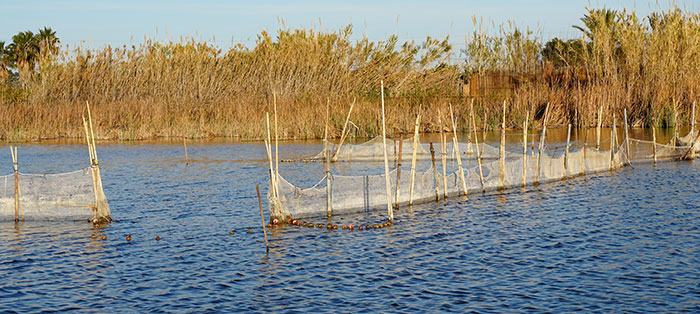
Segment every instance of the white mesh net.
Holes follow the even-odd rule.
[[[17,211],[19,219],[36,220],[75,219],[90,219],[97,218],[105,220],[111,220],[110,210],[102,188],[102,184],[98,169],[91,167],[72,172],[57,174],[18,174],[19,190],[19,204]],[[15,178],[13,173],[9,175],[0,176],[0,219],[5,220],[15,219]]]
[[[339,144],[333,143],[326,141],[327,146],[331,156],[335,156],[335,161],[383,161],[383,141],[380,135],[366,142],[357,144],[343,143],[338,151]],[[399,141],[400,140],[387,139],[387,154],[389,160],[395,160],[401,150],[401,157],[405,160],[411,160],[413,152],[414,141],[412,137]],[[479,152],[484,159],[495,159],[500,158],[500,151],[498,147],[493,146],[483,143],[479,143]],[[431,156],[429,144],[423,143],[419,143],[416,147],[416,156],[418,160],[430,160]],[[474,157],[475,151],[474,143],[458,143],[458,148],[460,153],[463,157]],[[455,159],[455,152],[453,142],[447,142],[446,147],[447,159]],[[311,159],[322,160],[324,155],[323,152],[320,152]],[[434,150],[437,157],[441,152],[440,145],[435,145]],[[507,157],[513,156],[517,156],[517,154],[507,153]],[[399,147],[401,141],[402,148]]]
[[[501,172],[501,160],[494,160],[483,163],[481,170],[483,174],[483,186],[478,167],[474,162],[464,169],[467,193],[504,189],[535,183],[542,183],[560,180],[584,174],[613,170],[625,165],[627,158],[627,146],[624,141],[614,152],[589,149],[575,149],[569,152],[568,159],[564,153],[521,154],[508,153]],[[271,206],[271,216],[282,219],[321,216],[327,213],[327,197],[331,197],[332,213],[387,208],[387,199],[384,174],[379,175],[349,176],[333,175],[329,181],[331,185],[330,194],[327,193],[325,177],[311,188],[299,188],[280,176],[278,206]],[[426,171],[416,171],[412,197],[410,193],[410,155],[402,154],[405,167],[400,176],[399,204],[422,203],[444,198],[445,193],[450,196],[463,194],[461,180],[458,171],[451,172],[444,178],[442,174],[442,167],[438,166],[438,171],[431,165]],[[391,185],[390,201],[393,205],[396,201],[397,168],[389,173]],[[676,156],[678,152],[662,152],[660,147],[656,153]],[[633,146],[639,151],[643,144],[639,143]],[[636,152],[640,156],[647,156]],[[355,145],[351,150],[357,149]]]

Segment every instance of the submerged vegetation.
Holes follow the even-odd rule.
[[[410,130],[420,104],[424,111],[424,131],[437,130],[437,109],[449,103],[454,104],[461,128],[466,128],[470,102],[475,99],[478,125],[492,126],[499,120],[502,100],[508,100],[507,124],[513,127],[520,126],[527,110],[539,117],[546,103],[552,103],[550,122],[581,127],[593,125],[600,105],[606,113],[605,124],[610,123],[612,113],[620,114],[626,108],[633,125],[673,126],[676,111],[685,119],[700,90],[700,26],[697,14],[676,8],[639,18],[632,12],[590,8],[576,27],[581,30],[581,38],[564,40],[556,38],[542,44],[537,31],[519,29],[510,23],[495,30],[486,29],[483,22],[474,18],[475,32],[467,39],[463,62],[454,62],[455,51],[445,39],[427,38],[423,43],[399,42],[395,35],[383,41],[351,40],[352,26],[333,32],[281,29],[274,36],[262,31],[253,47],[236,45],[225,51],[210,43],[191,40],[165,43],[151,40],[137,46],[60,49],[54,32],[49,39],[25,32],[0,49],[0,139],[19,140],[81,136],[80,118],[86,100],[91,103],[99,122],[96,128],[97,138],[132,139],[163,137],[202,137],[223,136],[245,139],[260,139],[265,135],[265,111],[272,112],[273,94],[277,98],[281,137],[289,138],[317,138],[323,136],[327,103],[338,136],[350,104],[356,102],[351,119],[359,128],[353,132],[357,136],[372,136],[378,133],[380,80],[384,81],[387,97],[388,130]],[[21,42],[34,43],[26,54],[18,54]],[[502,81],[499,88],[489,87],[487,77]]]

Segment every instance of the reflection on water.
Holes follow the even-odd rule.
[[[700,168],[696,162],[676,162],[637,166],[615,172],[485,195],[478,195],[399,209],[394,227],[366,231],[289,227],[269,229],[271,251],[266,256],[254,185],[260,185],[262,195],[267,193],[268,164],[263,143],[202,142],[188,142],[189,162],[179,142],[109,143],[98,146],[105,188],[116,221],[98,228],[81,221],[0,223],[0,312],[28,312],[76,310],[102,312],[284,312],[501,312],[505,311],[556,312],[592,312],[651,311],[700,312],[698,300],[700,217],[698,209]],[[33,145],[20,145],[20,168],[27,172],[62,172],[87,166],[86,149],[80,144]],[[283,174],[313,185],[324,174],[321,163],[279,163]],[[279,152],[282,158],[305,158],[321,150],[319,141],[282,143]],[[332,224],[376,224],[385,220],[385,211],[373,211],[333,217]],[[333,171],[351,173],[383,168],[381,162],[362,166],[338,163]],[[561,130],[554,130],[548,138],[562,140]],[[522,137],[514,133],[508,137],[516,146]],[[658,132],[659,143],[670,137]],[[329,223],[319,217],[313,223]],[[594,133],[589,133],[588,142],[594,141]],[[488,138],[493,141],[499,136],[491,133]]]

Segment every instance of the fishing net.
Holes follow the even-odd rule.
[[[343,143],[338,150],[339,144],[329,142],[324,140],[330,155],[335,157],[335,161],[383,161],[383,141],[380,135],[366,142],[357,144]],[[412,137],[402,140],[386,139],[387,143],[387,154],[389,160],[396,160],[399,156],[400,150],[402,159],[407,160],[411,160],[413,152],[414,139]],[[493,146],[483,143],[479,143],[479,152],[484,159],[495,159],[500,158],[500,151],[498,147]],[[430,144],[422,143],[419,142],[416,148],[416,156],[417,160],[426,160],[431,159]],[[475,157],[475,144],[468,142],[459,142],[458,149],[463,158],[471,157]],[[449,160],[455,159],[455,150],[452,142],[447,142],[445,151]],[[322,160],[324,155],[322,150],[311,159]],[[434,145],[434,149],[436,156],[442,153],[440,145]],[[506,156],[512,156],[509,152]]]
[[[508,153],[504,160],[493,160],[482,163],[481,170],[473,161],[468,167],[464,168],[466,191],[462,191],[462,185],[458,170],[442,176],[442,168],[439,164],[436,170],[432,163],[427,170],[415,172],[412,195],[410,189],[410,155],[401,154],[405,164],[409,164],[400,172],[398,199],[396,190],[398,169],[393,169],[389,174],[391,189],[390,199],[392,204],[424,203],[448,196],[516,187],[531,184],[536,184],[562,180],[588,173],[593,173],[613,170],[624,166],[627,162],[627,146],[625,142],[613,152],[582,148],[573,149],[569,152],[548,152],[544,149],[541,154]],[[277,199],[270,195],[272,217],[284,219],[319,216],[327,214],[327,200],[329,196],[333,214],[347,212],[386,208],[387,200],[384,174],[378,175],[350,176],[334,175],[322,179],[315,185],[309,188],[299,188],[279,175],[279,193]],[[660,153],[664,148],[658,147],[657,154],[674,155],[672,151]],[[634,145],[637,150],[645,148],[642,142]],[[330,194],[326,188],[330,183]],[[639,152],[637,156],[647,156]]]
[[[77,171],[58,174],[18,174],[19,195],[19,202],[17,210],[18,219],[39,220],[68,219],[91,219],[111,220],[110,209],[103,191],[99,169],[95,167],[89,167]],[[13,173],[9,175],[0,176],[0,184],[2,188],[0,192],[0,219],[7,220],[15,218],[15,178]]]

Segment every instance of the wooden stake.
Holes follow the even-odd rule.
[[[88,124],[83,116],[83,123],[85,131],[86,136],[86,140],[88,147],[90,159],[90,164],[91,174],[93,182],[93,192],[95,196],[95,206],[93,209],[95,212],[95,217],[97,213],[97,201],[98,197],[97,184],[97,176],[95,170],[95,166],[94,149],[91,143],[90,137],[90,133],[88,128]]]
[[[390,222],[393,222],[393,208],[391,204],[391,194],[389,174],[388,158],[387,154],[386,135],[385,111],[384,100],[384,94],[383,79],[381,82],[381,94],[382,116],[382,126],[383,148],[384,154],[385,174],[386,196],[388,214]]]
[[[327,217],[330,219],[332,216],[332,178],[330,170],[330,162],[328,154],[327,146],[328,140],[329,118],[330,105],[329,98],[327,98],[326,119],[324,135],[324,164],[326,175],[326,188],[327,196],[326,194],[327,202]]]
[[[694,99],[692,106],[691,124],[691,127],[690,134],[692,134],[694,133],[695,117],[695,105],[696,101]]]
[[[652,123],[652,139],[653,143],[652,145],[653,155],[653,159],[655,165],[657,161],[656,144],[656,138],[655,125],[656,124]]]
[[[676,108],[676,103],[674,99],[674,129],[673,142],[676,143],[678,136],[678,112]]]
[[[484,117],[482,135],[482,144],[485,148],[486,139],[486,135],[488,127],[487,122],[487,114],[485,106],[485,103],[484,105]],[[482,155],[484,151],[484,149],[483,148],[481,151]],[[484,157],[482,156],[481,156],[482,158]]]
[[[338,145],[336,150],[331,159],[331,162],[336,162],[338,157],[339,152],[342,146],[347,135],[346,130],[349,134],[349,131],[347,130],[348,122],[349,124],[349,119],[355,103],[355,99],[354,98],[352,103],[345,121],[343,129],[341,134],[341,138]]]
[[[90,106],[89,102],[86,101],[87,108],[88,114],[88,121],[90,129],[90,136],[92,144],[92,153],[93,163],[96,167],[99,164],[98,161],[96,150],[95,139],[93,125],[91,117],[91,113]]]
[[[279,168],[278,145],[278,123],[277,110],[276,95],[277,94],[273,93],[274,116],[275,141],[275,172],[274,170],[275,178],[275,188],[278,193],[279,191],[279,186],[278,188],[279,180]]]
[[[440,130],[441,148],[442,173],[443,179],[443,190],[444,198],[448,197],[447,185],[446,168],[446,160],[447,156],[446,147],[446,140],[444,132],[444,128],[441,117],[441,111],[442,110],[438,109],[438,117]]]
[[[13,162],[14,176],[14,204],[15,218],[15,222],[19,221],[19,214],[20,200],[19,193],[20,189],[19,189],[18,166],[17,147],[10,145],[10,149]]]
[[[527,140],[529,116],[529,112],[530,111],[526,112],[526,118],[523,124],[523,162],[522,181],[522,185],[524,188],[527,184]]]
[[[477,133],[475,120],[473,106],[473,98],[470,105],[470,113],[472,125],[472,129],[474,133],[475,146],[476,152],[476,157],[479,171],[481,187],[482,187],[482,193],[485,193],[485,186],[482,167],[482,162],[481,160],[482,156],[480,151],[479,150]]]
[[[440,199],[439,187],[439,183],[436,165],[435,162],[435,152],[434,147],[432,141],[430,144],[430,149],[432,164],[434,176],[434,180],[436,197],[436,201],[439,201]]]
[[[412,153],[412,159],[410,179],[409,196],[409,205],[412,205],[413,201],[414,183],[415,177],[415,173],[417,149],[419,143],[418,139],[419,133],[420,118],[421,116],[419,108],[419,112],[417,116],[415,124],[414,133]]]
[[[396,190],[396,195],[395,200],[396,198],[395,205],[396,209],[400,208],[399,207],[400,193],[400,178],[401,174],[402,158],[402,144],[403,140],[402,135],[401,133],[399,139],[399,144],[397,165],[397,169]]]
[[[602,109],[603,111],[602,104],[599,108],[598,115],[598,123],[596,129],[596,149],[599,150],[600,148],[600,138],[601,134],[602,118]]]
[[[627,112],[625,107],[624,112],[624,118],[625,136],[626,150],[627,150],[626,154],[627,164],[631,166],[631,159],[630,152],[631,154],[630,147],[630,143],[628,127]]]
[[[614,159],[616,144],[616,122],[615,115],[613,112],[613,121],[611,133],[611,137],[610,158],[610,171],[613,171],[615,168]]]
[[[187,161],[189,160],[188,155],[188,151],[186,142],[186,138],[187,137],[183,136],[183,141],[185,153],[185,160]]]
[[[569,175],[569,150],[570,142],[571,128],[572,126],[569,122],[567,130],[567,140],[565,150],[564,169],[565,167],[565,179],[568,179]]]
[[[500,188],[505,190],[505,128],[506,102],[504,99],[503,104],[503,109],[501,129],[500,155],[499,172],[499,176],[501,184]]]
[[[259,208],[261,217],[263,232],[264,230],[264,235],[266,248],[266,252],[269,252],[269,246],[267,236],[265,223],[262,206],[260,193],[259,186],[260,185],[256,185],[257,194],[259,203]]]
[[[550,105],[548,102],[545,109],[545,113],[543,118],[542,131],[539,146],[538,153],[538,157],[536,165],[536,176],[535,183],[538,184],[540,183],[542,158],[542,153],[544,148],[544,144],[546,131],[546,125],[548,113],[549,105]]]
[[[271,135],[269,118],[269,114],[270,113],[266,112],[267,132],[267,136],[266,145],[268,156],[270,169],[270,173],[271,185],[270,189],[274,198],[278,198],[278,188],[276,171],[275,171],[272,157],[271,148],[272,143],[271,142]]]
[[[456,130],[456,122],[451,104],[449,105],[450,111],[450,115],[452,123],[453,135],[453,141],[454,149],[457,161],[459,174],[460,176],[460,180],[462,187],[462,194],[467,198],[468,192],[462,164],[461,155],[459,148],[457,135]]]

